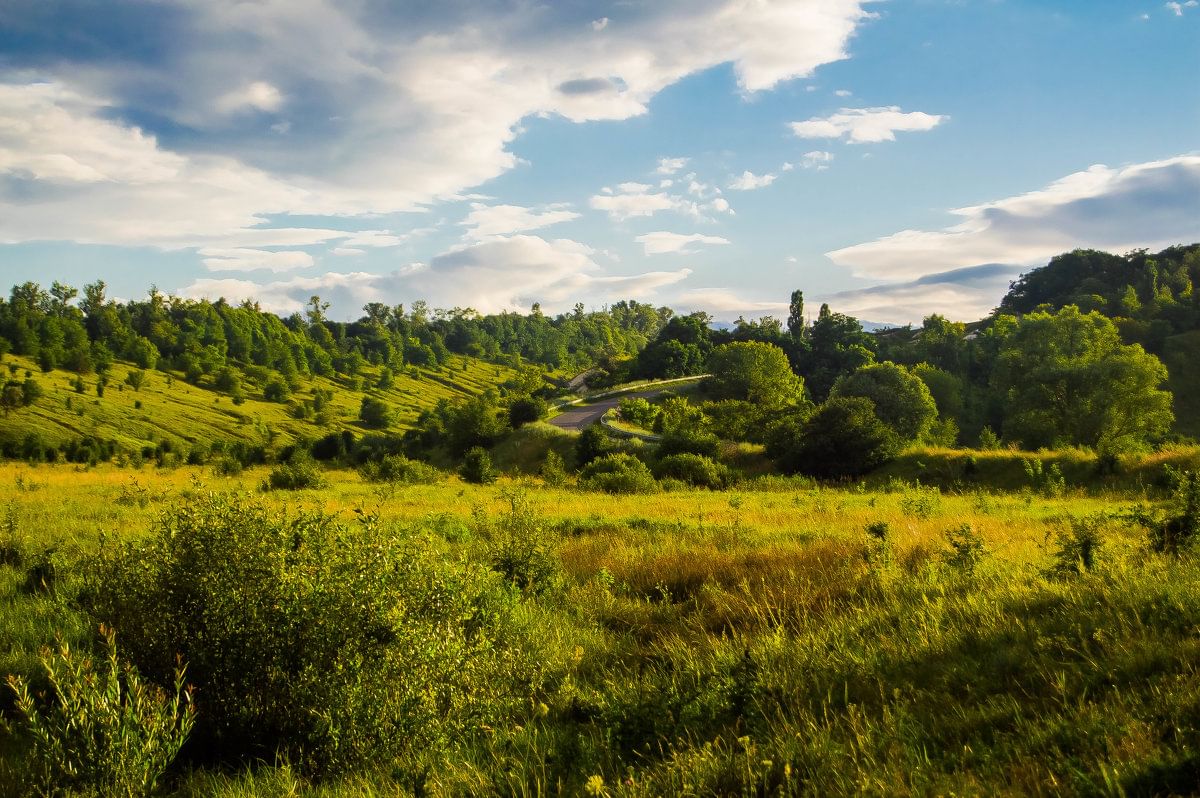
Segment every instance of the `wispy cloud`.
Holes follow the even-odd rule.
[[[815,117],[803,122],[790,123],[791,130],[797,137],[809,139],[820,138],[844,138],[850,143],[872,143],[895,140],[896,132],[911,132],[931,130],[945,120],[947,116],[916,112],[905,112],[896,106],[856,109],[845,108],[827,117]]]
[[[747,170],[729,182],[728,187],[733,190],[745,191],[758,189],[766,187],[772,184],[778,177],[774,174],[769,173],[757,175]]]
[[[643,245],[645,256],[664,254],[692,254],[697,251],[696,244],[713,245],[727,245],[731,242],[723,237],[698,234],[680,234],[663,231],[657,231],[638,236],[634,240]]]
[[[1062,251],[1089,247],[1121,252],[1140,247],[1158,248],[1200,239],[1200,157],[1194,155],[1115,168],[1099,165],[1067,176],[1042,189],[1017,196],[950,211],[963,220],[959,224],[936,231],[906,230],[873,241],[828,252],[828,258],[862,276],[901,280],[982,263],[1037,264]]]

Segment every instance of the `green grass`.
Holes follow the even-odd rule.
[[[103,398],[96,395],[96,375],[85,376],[86,392],[77,394],[72,386],[76,375],[61,370],[43,374],[29,359],[9,357],[3,362],[17,365],[19,378],[29,369],[46,394],[32,406],[0,419],[0,441],[21,442],[29,433],[38,433],[47,444],[58,445],[87,434],[116,441],[120,447],[131,452],[166,439],[175,444],[210,444],[215,441],[242,441],[250,443],[286,442],[300,436],[319,437],[331,431],[350,429],[361,435],[366,431],[357,421],[364,390],[353,390],[348,381],[323,378],[302,379],[300,389],[291,398],[298,401],[311,400],[316,389],[333,391],[334,422],[326,428],[291,416],[287,403],[264,401],[260,387],[245,382],[246,402],[236,406],[229,397],[211,389],[206,378],[199,386],[187,384],[179,373],[148,372],[145,384],[138,392],[123,383],[132,366],[114,363]],[[370,391],[396,409],[393,430],[410,427],[420,412],[442,400],[476,395],[512,376],[513,370],[471,358],[455,356],[441,369],[420,369],[416,378],[405,372],[397,373],[392,389]],[[377,368],[365,367],[362,375],[364,386],[373,386],[378,377]]]
[[[350,472],[330,472],[327,489],[261,496],[270,505],[299,505],[352,518],[356,507],[374,513],[398,535],[415,525],[436,536],[448,557],[488,562],[490,541],[479,519],[499,520],[513,490],[523,491],[562,579],[555,590],[517,600],[526,636],[562,672],[507,721],[464,741],[424,779],[385,768],[315,785],[288,769],[252,762],[239,771],[179,770],[170,791],[177,795],[407,795],[419,787],[430,794],[785,795],[1162,795],[1191,793],[1200,770],[1200,569],[1192,558],[1173,561],[1148,553],[1143,532],[1116,521],[1105,527],[1097,572],[1066,579],[1048,576],[1065,518],[1115,510],[1144,499],[1140,491],[1070,490],[1061,497],[971,488],[959,494],[895,483],[890,491],[819,488],[773,492],[677,492],[638,497],[602,496],[510,477],[491,487],[457,481],[381,490]],[[84,645],[92,625],[71,600],[87,557],[104,533],[127,539],[146,533],[158,511],[199,491],[253,489],[264,479],[262,468],[228,479],[202,469],[151,470],[2,465],[0,499],[26,551],[54,547],[62,561],[63,587],[53,596],[26,593],[22,567],[0,566],[0,671],[34,672],[36,651],[59,630]],[[982,539],[984,553],[973,575],[946,564],[945,531],[968,522]],[[535,463],[544,447],[564,445],[571,437],[538,423],[524,428],[504,455],[513,466]],[[1001,477],[1012,469],[1013,453],[974,453]],[[886,548],[870,542],[863,529],[881,521],[890,529]],[[10,772],[22,755],[12,739],[0,742]],[[1087,468],[1083,455],[1061,452],[1060,463]],[[1193,452],[1146,460],[1149,467]],[[926,465],[950,453],[923,452]]]

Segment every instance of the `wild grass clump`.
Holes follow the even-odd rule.
[[[26,679],[10,675],[7,683],[16,697],[17,731],[31,742],[31,754],[27,766],[38,789],[45,794],[82,793],[133,798],[149,796],[186,741],[196,720],[191,691],[184,688],[185,666],[176,664],[170,693],[144,680],[133,665],[119,660],[114,630],[101,626],[104,656],[98,664],[92,657],[75,652],[60,638],[56,650],[43,649],[40,660],[50,687],[47,695],[34,696]]]
[[[510,490],[503,493],[510,507],[494,519],[478,513],[475,519],[473,534],[487,542],[487,559],[491,567],[509,584],[529,595],[542,595],[556,588],[560,584],[561,568],[555,553],[556,539],[550,528],[532,509],[527,494],[518,490]]]
[[[284,755],[312,776],[383,765],[420,769],[488,722],[512,710],[510,700],[522,692],[505,673],[507,596],[487,569],[448,560],[429,539],[389,533],[367,514],[352,528],[323,513],[285,513],[277,507],[237,495],[206,495],[171,508],[158,520],[148,540],[101,553],[93,564],[88,604],[95,616],[120,628],[130,660],[153,680],[169,681],[177,652],[187,659],[200,715],[195,736],[197,755],[238,760]]]

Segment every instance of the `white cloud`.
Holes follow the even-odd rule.
[[[901,280],[983,263],[1039,264],[1055,254],[1077,248],[1096,248],[1119,252],[1141,247],[1154,249],[1200,239],[1200,156],[1192,155],[1116,168],[1098,165],[1065,177],[1040,190],[951,212],[963,220],[958,224],[938,231],[907,230],[872,241],[826,253],[830,259],[860,275]]]
[[[835,96],[844,98],[852,96],[852,91],[844,89],[839,89],[834,92]]]
[[[310,254],[300,251],[271,251],[243,248],[209,248],[199,249],[204,266],[210,271],[259,271],[284,272],[300,270],[311,267],[315,262]]]
[[[935,127],[948,117],[941,115],[933,115],[922,112],[904,112],[897,106],[857,109],[844,108],[825,118],[813,118],[803,122],[793,122],[790,126],[794,135],[801,138],[845,138],[851,143],[869,143],[895,140],[895,132],[927,131]]]
[[[662,254],[693,254],[697,251],[691,244],[726,245],[731,242],[722,237],[699,234],[686,235],[663,231],[658,231],[641,235],[635,238],[635,242],[643,244],[644,254],[648,256]]]
[[[834,157],[832,153],[825,151],[810,151],[803,154],[801,161],[802,165],[805,169],[812,169],[823,170],[828,168],[828,164],[832,161]]]
[[[795,165],[790,162],[784,162],[781,166],[781,172],[789,172],[795,170]]]
[[[678,157],[676,158],[663,158],[659,159],[656,173],[662,175],[672,175],[686,167],[691,159],[684,157]]]
[[[1169,2],[1165,3],[1165,7],[1172,12],[1175,16],[1180,17],[1184,16],[1184,9],[1187,8],[1195,7],[1199,4],[1198,0],[1186,0],[1186,2]]]
[[[743,92],[760,92],[846,57],[845,45],[867,13],[864,0],[779,0],[666,0],[632,9],[616,1],[602,4],[611,14],[582,16],[558,4],[492,3],[480,8],[438,3],[420,15],[403,13],[398,5],[310,0],[298,3],[217,1],[176,5],[168,25],[146,28],[147,45],[113,59],[81,52],[35,63],[18,54],[6,59],[0,90],[0,169],[20,177],[21,186],[0,185],[0,224],[4,241],[51,238],[101,243],[203,246],[212,238],[260,226],[273,214],[350,216],[420,210],[441,199],[458,197],[518,164],[510,146],[530,116],[557,115],[572,121],[619,120],[645,113],[650,99],[670,84],[719,64],[730,63]],[[112,13],[105,4],[53,20],[57,37],[95,41],[94,52],[112,53],[121,43],[104,39],[111,27],[95,24],[94,15]],[[187,150],[174,150],[122,119],[162,120],[163,129],[187,131]],[[76,202],[52,190],[64,181],[91,186]],[[621,25],[598,37],[592,27],[619,11]],[[288,147],[281,147],[269,129],[287,133]],[[289,115],[267,120],[247,110]],[[29,82],[34,67],[47,83]]]
[[[732,180],[728,185],[729,189],[744,191],[757,189],[769,186],[775,181],[777,176],[769,173],[761,175],[757,175],[747,170],[740,176]]]
[[[956,321],[973,321],[985,317],[997,305],[1012,281],[1023,269],[1017,266],[988,264],[931,275],[911,281],[840,292],[817,298],[816,302],[827,302],[834,309],[866,321],[899,325],[916,324],[929,315],[936,313]]]
[[[540,212],[526,207],[511,205],[486,205],[479,203],[472,203],[470,212],[461,224],[469,228],[466,234],[468,238],[481,239],[493,236],[510,235],[514,233],[534,230],[579,218],[580,214],[566,209],[562,206],[551,206]]]
[[[374,301],[393,302],[423,298],[436,307],[469,306],[483,312],[524,309],[539,301],[549,310],[582,301],[603,302],[621,298],[653,296],[658,289],[684,281],[691,272],[687,269],[647,272],[628,275],[604,275],[594,262],[592,248],[569,239],[546,240],[536,236],[519,235],[460,246],[435,257],[427,264],[415,264],[388,274],[330,272],[314,277],[298,277],[263,283],[245,280],[207,278],[194,281],[182,291],[185,296],[259,301],[267,310],[286,314],[299,310],[312,294],[320,294],[343,317],[353,316],[362,305]]]
[[[619,186],[616,192],[609,188],[604,189],[601,193],[590,198],[589,204],[592,209],[606,211],[614,221],[622,221],[636,217],[648,217],[660,211],[678,210],[684,202],[680,198],[664,193],[650,193],[651,186],[635,183],[624,183]]]
[[[728,202],[723,197],[717,197],[705,206],[704,209],[713,211],[719,213],[725,213],[731,215],[735,215],[735,213]]]
[[[602,31],[609,25],[609,17],[603,17],[592,21],[591,26],[594,31]]]
[[[248,109],[266,112],[274,112],[279,110],[285,101],[281,92],[275,86],[263,81],[255,81],[222,96],[216,102],[216,109],[222,113],[234,113]]]
[[[732,289],[719,287],[686,290],[679,293],[675,306],[681,311],[702,310],[731,317],[735,314],[755,318],[765,315],[785,316],[788,311],[788,304],[784,302],[752,300],[744,298]]]
[[[382,230],[365,230],[349,234],[342,243],[342,247],[350,247],[359,248],[363,247],[374,248],[388,248],[403,245],[412,235],[398,236],[388,231]]]

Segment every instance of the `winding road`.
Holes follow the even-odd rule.
[[[622,399],[635,398],[650,398],[666,390],[661,388],[656,390],[629,393],[604,399],[598,399],[594,403],[582,404],[568,407],[559,415],[547,420],[551,424],[569,430],[580,431],[598,421],[606,412],[616,407]]]

